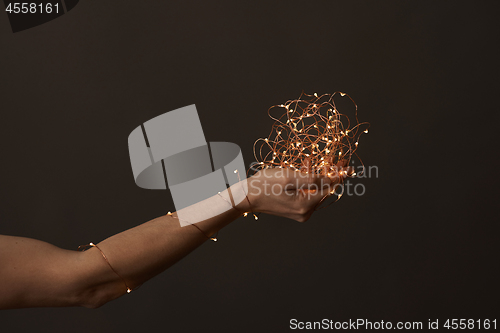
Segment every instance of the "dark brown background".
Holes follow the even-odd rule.
[[[42,26],[13,34],[5,14],[0,14],[0,77],[1,147],[0,233],[37,238],[71,250],[90,241],[94,242],[158,216],[173,208],[169,192],[141,190],[134,184],[128,156],[127,136],[137,125],[160,114],[195,102],[208,140],[236,142],[243,149],[247,165],[253,160],[251,147],[255,139],[268,134],[271,122],[266,113],[268,107],[298,96],[301,91],[325,93],[341,90],[349,93],[358,104],[361,120],[372,122],[370,134],[363,138],[359,152],[366,164],[379,166],[379,179],[362,180],[368,191],[363,197],[346,197],[330,208],[317,213],[305,224],[265,215],[258,221],[240,219],[221,232],[219,243],[207,243],[179,263],[132,294],[94,310],[76,308],[8,310],[0,313],[0,331],[79,332],[200,332],[287,332],[291,317],[302,321],[364,319],[375,321],[425,321],[440,318],[500,319],[498,300],[498,124],[498,14],[493,1],[463,3],[447,1],[257,1],[247,2],[221,1],[82,1],[69,13]]]

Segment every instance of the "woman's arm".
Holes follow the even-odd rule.
[[[248,199],[218,215],[204,220],[193,225],[181,226],[175,214],[162,216],[133,228],[112,236],[98,244],[99,248],[95,247],[83,252],[64,250],[41,241],[20,237],[0,236],[0,309],[49,306],[81,306],[96,308],[126,293],[127,286],[133,289],[168,268],[207,240],[207,236],[213,234],[248,211],[267,213],[287,217],[302,222],[308,219],[322,198],[329,194],[338,179],[320,178],[295,171],[283,169],[268,169],[259,172],[254,176],[233,186],[221,195],[228,197],[228,193],[242,193],[244,184],[248,185]],[[186,210],[198,209],[207,204],[220,204],[221,196],[216,195],[203,202],[186,208]],[[123,278],[125,282],[113,271],[100,253],[99,249],[105,254],[111,266]]]

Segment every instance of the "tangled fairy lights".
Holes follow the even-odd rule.
[[[254,144],[254,155],[259,164],[256,166],[256,170],[268,168],[289,168],[325,176],[334,177],[339,170],[339,166],[347,166],[354,155],[361,161],[356,153],[358,147],[361,134],[368,133],[369,123],[365,122],[360,123],[357,114],[357,105],[349,95],[341,92],[336,92],[332,94],[324,94],[320,96],[316,93],[309,95],[304,93],[297,99],[288,101],[284,104],[272,106],[268,111],[269,116],[275,121],[268,137],[258,139]],[[354,115],[355,123],[351,124],[349,117],[339,112],[334,101],[335,95],[340,95],[340,98],[348,98],[354,105]],[[283,112],[278,116],[272,115],[275,108]],[[353,178],[356,173],[345,174]]]

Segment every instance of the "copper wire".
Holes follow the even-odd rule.
[[[91,242],[91,243],[84,245],[79,246],[77,250],[80,251],[84,251],[91,247],[93,247],[97,248],[108,265],[111,269],[123,282],[126,288],[126,292],[129,293],[133,290],[128,286],[128,285],[123,277],[113,268],[108,259],[104,253],[100,248],[100,247],[95,244]]]
[[[174,216],[174,213],[173,213],[169,211],[166,216],[171,216],[171,217],[187,223],[197,228],[206,238],[215,242],[219,240],[217,238],[218,234],[218,230],[215,235],[216,236],[209,236],[194,223],[192,223],[188,221],[179,219],[178,216]],[[218,192],[217,195],[226,202],[234,209],[243,214],[243,216],[247,216],[248,212],[242,212],[234,206],[232,202],[228,201],[227,199],[222,196],[220,192]],[[247,201],[249,205],[250,210],[256,220],[258,219],[257,215],[255,215],[252,211],[252,206],[248,197],[246,193],[245,192],[245,196]],[[238,170],[233,171],[237,174],[238,180],[239,181],[241,181],[240,175]]]
[[[343,167],[349,164],[354,155],[358,158],[364,170],[363,162],[356,153],[361,133],[368,133],[369,123],[365,122],[359,123],[356,103],[349,95],[341,92],[336,92],[332,94],[312,95],[302,93],[298,99],[288,101],[284,104],[272,106],[268,110],[268,115],[275,121],[268,137],[257,139],[254,144],[254,155],[258,165],[252,170],[256,171],[268,168],[286,168],[316,174],[333,178],[339,176],[338,172],[345,172]],[[348,98],[354,105],[354,117],[355,123],[351,125],[349,117],[339,112],[333,99],[338,95],[342,98]],[[355,174],[345,174],[339,177],[340,181]],[[281,112],[274,116],[274,110],[278,108]],[[357,176],[362,176],[362,170]]]

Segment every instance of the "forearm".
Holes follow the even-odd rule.
[[[89,263],[89,272],[83,289],[82,298],[82,305],[90,307],[97,307],[126,293],[128,287],[132,290],[151,278],[168,268],[205,242],[208,237],[239,217],[248,207],[247,202],[242,202],[234,208],[220,196],[217,195],[208,199],[204,204],[222,204],[227,206],[225,211],[218,215],[204,220],[193,225],[182,226],[175,214],[162,216],[133,228],[112,236],[97,244],[108,259],[109,263],[118,274],[112,271],[97,248],[92,248],[81,254],[87,258],[83,261]],[[203,209],[203,202],[199,207],[195,205],[188,207],[189,210]],[[120,277],[124,278],[125,282]]]
[[[295,171],[276,169],[265,169],[248,179],[248,189],[246,180],[215,196],[181,210],[172,215],[165,215],[113,236],[82,252],[63,250],[44,242],[32,239],[0,235],[0,309],[42,306],[76,306],[97,307],[126,293],[128,288],[133,289],[169,267],[207,240],[209,236],[216,232],[246,212],[253,211],[271,214],[293,219],[300,222],[306,221],[320,202],[331,193],[332,179],[325,179]],[[283,191],[267,193],[266,188],[275,189],[277,184]],[[177,213],[182,220],[176,219]]]

